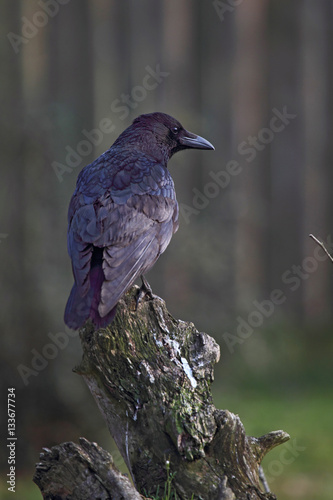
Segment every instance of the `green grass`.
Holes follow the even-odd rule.
[[[160,494],[159,490],[159,488],[156,495],[150,496],[147,493],[146,496],[150,498],[148,499],[151,500],[179,500],[179,497],[173,489],[172,485],[176,472],[171,473],[170,468],[170,463],[167,459],[166,464],[167,480],[166,480],[163,493]],[[193,493],[191,500],[193,500],[194,495]]]
[[[30,500],[42,500],[42,496],[40,491],[38,487],[32,482],[32,478],[24,477],[17,477],[16,488],[15,493],[8,491],[5,481],[0,483],[0,496],[1,500],[11,500],[15,499]]]

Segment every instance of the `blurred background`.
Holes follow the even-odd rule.
[[[214,143],[216,152],[190,151],[176,155],[169,164],[181,209],[180,229],[148,277],[155,293],[164,298],[171,313],[177,318],[193,321],[197,328],[212,335],[222,347],[213,387],[216,406],[239,414],[248,434],[257,436],[281,428],[290,433],[292,440],[269,454],[263,464],[272,489],[280,499],[332,499],[333,486],[332,376],[333,264],[308,235],[313,232],[333,254],[332,138],[333,32],[333,1],[216,0],[204,3],[187,0],[29,0],[5,0],[0,3],[1,45],[1,143],[0,223],[1,433],[7,438],[7,387],[16,387],[18,496],[29,500],[42,498],[37,487],[31,481],[41,448],[84,436],[112,452],[120,469],[124,464],[82,379],[70,370],[82,359],[79,339],[63,326],[63,311],[73,280],[66,246],[67,210],[79,170],[107,149],[138,114],[162,110],[176,117],[187,128]],[[8,473],[7,451],[3,445],[0,453],[2,478]],[[0,496],[11,498],[3,479]]]

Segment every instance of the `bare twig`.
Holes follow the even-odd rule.
[[[308,235],[322,248],[332,262],[333,262],[333,257],[330,255],[323,242],[318,239],[312,234]]]

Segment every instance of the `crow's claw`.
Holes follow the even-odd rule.
[[[138,308],[140,301],[144,298],[142,297],[148,296],[150,300],[157,298],[157,297],[154,293],[153,295],[152,289],[148,282],[142,274],[141,276],[142,284],[138,292],[138,294],[136,300],[136,309]]]

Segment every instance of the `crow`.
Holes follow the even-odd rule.
[[[167,114],[156,112],[138,116],[129,127],[119,136],[111,147],[92,163],[83,168],[78,177],[76,188],[70,202],[68,217],[68,250],[72,263],[74,283],[66,306],[64,320],[69,328],[78,329],[90,318],[96,328],[104,327],[113,320],[118,302],[138,277],[142,276],[142,288],[151,291],[144,277],[167,247],[173,234],[177,231],[179,210],[172,178],[167,168],[168,161],[176,152],[190,148],[212,150],[214,146],[203,138],[185,130],[177,120]]]

